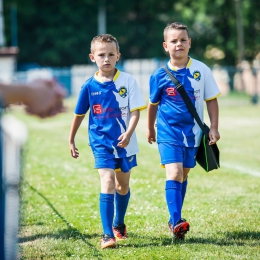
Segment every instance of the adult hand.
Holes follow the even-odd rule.
[[[65,98],[66,92],[55,80],[38,79],[28,83],[27,84],[24,91],[28,92],[25,93],[23,103],[27,106],[26,111],[30,114],[38,116],[42,118],[53,116],[60,112],[64,111],[63,100]]]

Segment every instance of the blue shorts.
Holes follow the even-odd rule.
[[[95,159],[95,163],[94,168],[98,169],[103,168],[108,168],[113,169],[116,171],[129,172],[133,167],[137,166],[137,164],[136,155],[133,155],[129,157],[119,158],[110,158],[96,157]]]
[[[195,158],[197,151],[198,147],[187,147],[173,144],[169,143],[159,143],[158,146],[159,151],[161,159],[161,164],[163,165],[173,163],[182,163],[184,168],[194,168],[196,164],[196,160]]]

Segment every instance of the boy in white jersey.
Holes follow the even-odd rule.
[[[201,130],[196,121],[190,113],[185,103],[164,69],[160,68],[150,77],[150,102],[148,106],[148,126],[147,137],[149,143],[157,142],[162,164],[166,170],[166,184],[165,188],[166,200],[170,217],[168,224],[169,228],[175,239],[183,239],[190,227],[189,223],[181,216],[182,207],[187,187],[187,178],[190,168],[194,168],[196,164],[195,159],[196,152],[200,142],[201,136]],[[203,109],[205,100],[211,124],[209,133],[210,141],[210,145],[216,143],[220,137],[218,130],[218,107],[217,98],[220,94],[219,89],[213,77],[210,69],[203,63],[188,56],[188,53],[191,46],[191,39],[186,25],[176,22],[167,26],[164,30],[164,39],[163,46],[165,51],[169,53],[170,60],[167,64],[168,69],[182,84],[195,107],[202,121],[203,121]],[[157,117],[157,137],[156,135],[154,125]]]
[[[146,108],[146,104],[142,97],[141,92],[134,78],[129,74],[119,71],[115,66],[120,57],[118,41],[112,35],[106,34],[95,36],[91,43],[91,50],[90,59],[97,64],[98,70],[95,75],[86,81],[83,86],[79,95],[71,128],[69,140],[70,149],[72,157],[77,158],[79,153],[74,140],[78,129],[88,110],[90,110],[89,115],[89,140],[95,160],[95,167],[98,171],[101,179],[100,208],[100,212],[103,229],[103,236],[101,242],[102,249],[116,246],[116,239],[125,239],[127,235],[124,219],[130,196],[129,182],[131,169],[137,165],[136,158],[136,153],[138,153],[137,139],[134,131],[139,119],[140,110]],[[116,212],[114,220],[114,199]]]

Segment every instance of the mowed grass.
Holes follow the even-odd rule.
[[[81,156],[76,160],[69,155],[68,137],[76,99],[66,99],[67,112],[53,118],[43,120],[25,115],[20,109],[12,109],[10,112],[26,124],[29,134],[28,142],[25,147],[23,165],[24,171],[21,183],[21,214],[19,236],[19,259],[169,259],[260,259],[260,152],[260,106],[252,105],[248,96],[233,94],[219,99],[220,111],[220,127],[221,139],[218,144],[221,152],[221,166],[219,170],[206,173],[198,165],[189,173],[189,183],[182,216],[190,222],[191,228],[184,242],[174,242],[167,226],[168,216],[164,193],[165,179],[165,170],[159,167],[159,156],[156,144],[151,145],[146,142],[146,111],[143,111],[137,130],[140,152],[138,156],[138,167],[133,169],[131,179],[131,198],[125,220],[128,228],[129,239],[119,242],[116,249],[100,250],[100,240],[102,230],[99,215],[99,200],[100,182],[98,172],[92,168],[94,162],[87,138],[87,120],[84,121],[76,136],[76,143]]]

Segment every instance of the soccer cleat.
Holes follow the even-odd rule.
[[[180,219],[176,224],[177,225],[173,226],[172,223],[168,222],[168,226],[171,232],[173,233],[175,241],[176,240],[184,240],[185,236],[185,235],[189,230],[189,223],[184,219]]]
[[[180,234],[178,235],[174,234],[173,229],[174,231],[174,228],[172,224],[173,223],[168,222],[168,225],[169,229],[173,234],[174,239],[175,241],[178,240],[184,240],[185,236],[185,234]]]
[[[115,227],[113,225],[113,231],[115,236],[117,240],[123,240],[127,238],[127,236],[126,225],[124,224],[119,224],[119,225]]]
[[[174,234],[186,234],[189,230],[189,223],[184,219],[180,219],[176,224],[173,229]]]
[[[115,237],[112,237],[106,234],[104,234],[101,240],[101,247],[102,249],[109,248],[115,248],[116,246],[116,241]]]

